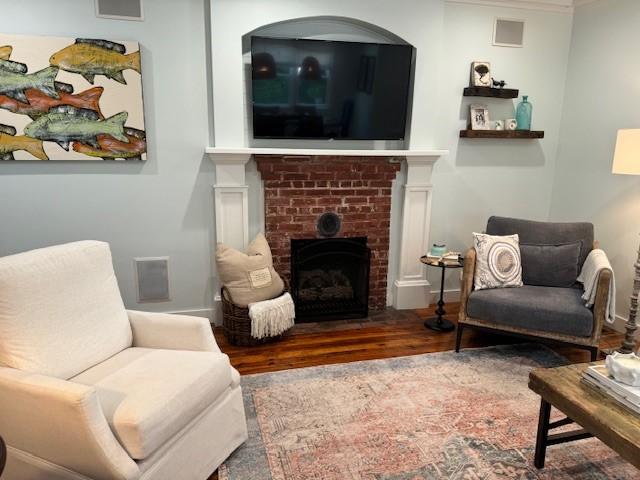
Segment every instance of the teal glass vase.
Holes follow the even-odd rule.
[[[528,131],[531,130],[532,108],[532,104],[528,100],[528,96],[524,95],[522,101],[518,105],[516,111],[517,130],[524,130]]]

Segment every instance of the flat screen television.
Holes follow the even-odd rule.
[[[253,128],[253,137],[260,139],[325,139],[348,140],[403,140],[405,135],[412,67],[413,46],[403,45],[318,40],[251,37],[252,78],[251,84]]]

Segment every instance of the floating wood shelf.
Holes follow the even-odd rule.
[[[484,87],[466,87],[463,91],[463,96],[488,97],[499,98],[506,99],[517,98],[519,94],[519,90],[517,89],[498,88]]]
[[[473,138],[516,139],[537,139],[544,138],[544,131],[531,131],[517,130],[513,131],[505,130],[466,130],[460,130],[460,138]]]

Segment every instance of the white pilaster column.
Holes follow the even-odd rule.
[[[216,168],[216,182],[214,186],[216,237],[216,242],[221,242],[238,249],[244,249],[248,244],[249,239],[248,198],[248,189],[245,178],[246,163],[251,159],[251,154],[237,155],[239,154],[208,153]]]
[[[426,270],[419,258],[429,250],[429,240],[432,194],[431,177],[433,166],[440,155],[407,157],[407,180],[404,186],[404,201],[402,211],[402,229],[398,275],[394,283],[393,307],[397,309],[406,309],[423,308],[429,305],[431,292],[430,285],[426,278]]]

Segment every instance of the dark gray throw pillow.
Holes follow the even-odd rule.
[[[527,285],[558,287],[570,287],[574,285],[579,274],[579,261],[581,250],[581,242],[558,245],[538,245],[520,244],[523,283]]]

